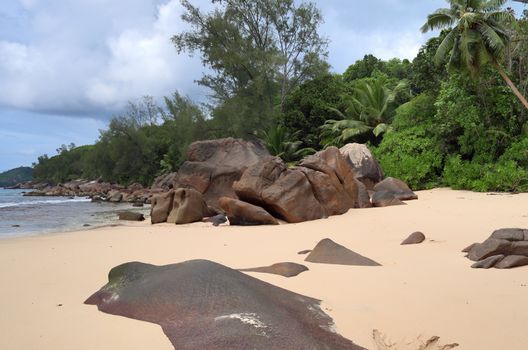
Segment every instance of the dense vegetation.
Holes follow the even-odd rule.
[[[13,186],[19,183],[28,181],[32,180],[33,176],[32,175],[33,169],[29,167],[20,167],[13,169],[0,173],[0,187],[6,187]]]
[[[528,13],[514,15],[500,0],[447,1],[450,8],[439,10],[428,17],[422,31],[443,29],[439,36],[429,40],[412,61],[395,58],[385,61],[368,54],[341,74],[331,74],[326,59],[327,40],[316,34],[323,18],[314,4],[282,0],[261,0],[249,2],[240,0],[218,0],[218,10],[204,14],[189,1],[183,1],[186,11],[182,17],[192,28],[171,38],[179,52],[198,53],[211,72],[198,82],[211,89],[212,97],[206,107],[176,93],[166,98],[162,106],[156,105],[151,97],[132,103],[121,115],[114,117],[95,145],[82,147],[62,146],[55,157],[41,156],[34,168],[35,178],[59,182],[78,177],[96,178],[123,183],[140,182],[148,185],[156,175],[177,170],[184,160],[186,149],[192,141],[229,136],[262,140],[273,153],[293,163],[304,155],[331,145],[341,146],[349,142],[368,143],[380,161],[387,175],[400,178],[416,189],[441,186],[482,191],[528,191],[528,109],[523,106],[528,90]]]

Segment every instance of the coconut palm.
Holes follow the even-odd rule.
[[[347,104],[346,114],[335,108],[327,107],[341,119],[339,120],[328,120],[321,128],[321,135],[322,143],[325,147],[334,145],[335,146],[343,144],[357,136],[371,132],[377,137],[389,130],[389,119],[388,110],[390,106],[394,101],[398,93],[408,85],[405,81],[400,82],[395,88],[389,88],[384,78],[379,78],[371,82],[363,82],[355,89],[353,95],[344,97]]]
[[[435,59],[437,63],[441,62],[448,56],[448,69],[466,70],[474,77],[478,75],[482,67],[488,63],[493,65],[524,106],[528,109],[528,102],[515,86],[500,64],[505,54],[505,50],[510,41],[508,26],[515,24],[515,18],[512,12],[501,9],[507,0],[446,0],[449,4],[450,8],[442,8],[429,15],[427,21],[421,29],[424,33],[431,30],[446,28],[450,30],[436,51]]]

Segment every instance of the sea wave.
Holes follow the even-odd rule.
[[[57,204],[77,202],[89,202],[92,200],[85,198],[75,198],[73,199],[60,199],[40,200],[28,201],[16,202],[12,202],[0,203],[0,208],[20,207],[25,206],[29,206],[37,204],[52,204],[50,205]]]

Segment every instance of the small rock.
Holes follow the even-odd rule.
[[[381,266],[380,264],[349,249],[341,245],[340,245],[329,239],[322,239],[305,259],[305,261],[316,263],[333,264],[362,266]]]
[[[89,227],[92,225],[88,224],[84,224],[83,227]]]
[[[144,215],[140,213],[128,212],[121,212],[123,213],[119,213],[119,220],[132,221],[144,221],[145,219]]]
[[[20,225],[16,224],[11,226],[14,228],[22,227]]]
[[[425,235],[421,232],[415,232],[413,233],[400,244],[403,245],[407,245],[418,244],[422,243],[426,239]]]
[[[144,204],[140,202],[136,202],[131,205],[134,207],[144,207]]]
[[[303,251],[299,251],[298,254],[301,255],[310,254],[308,253],[312,252],[312,250],[301,250]]]
[[[508,255],[494,266],[499,269],[508,269],[516,267],[524,266],[528,265],[528,257],[519,255]]]
[[[493,267],[504,258],[504,255],[495,255],[479,261],[473,264],[471,267],[477,269],[488,269],[492,267]]]
[[[219,226],[219,225],[227,222],[227,218],[226,215],[222,214],[218,214],[218,215],[204,219],[204,222],[211,222],[215,227]]]
[[[284,277],[294,277],[305,271],[310,270],[306,266],[295,263],[287,262],[285,263],[280,263],[274,264],[270,266],[253,268],[243,269],[239,269],[239,271],[252,272],[266,273],[280,275]]]

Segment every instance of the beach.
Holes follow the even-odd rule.
[[[107,282],[108,270],[124,262],[137,261],[159,265],[171,264],[193,259],[207,259],[235,268],[264,266],[280,262],[294,262],[306,265],[310,270],[292,278],[258,273],[247,274],[286,289],[322,300],[323,309],[332,317],[340,334],[369,349],[375,349],[371,334],[376,328],[398,345],[438,335],[443,343],[459,343],[459,349],[495,350],[500,349],[519,350],[526,349],[528,316],[528,268],[479,270],[469,268],[471,263],[460,251],[471,243],[484,241],[495,229],[510,227],[528,228],[528,194],[492,194],[436,189],[416,192],[420,198],[403,206],[351,210],[344,215],[298,224],[253,227],[213,226],[208,222],[177,226],[166,224],[133,223],[126,226],[0,240],[0,305],[1,349],[174,349],[159,326],[99,312],[96,307],[83,304],[84,300]],[[381,267],[343,266],[308,263],[296,252],[313,248],[322,238],[328,238],[380,263]],[[420,245],[400,246],[401,241],[414,231],[422,231],[428,239]],[[418,349],[412,345],[400,345],[397,349]]]

